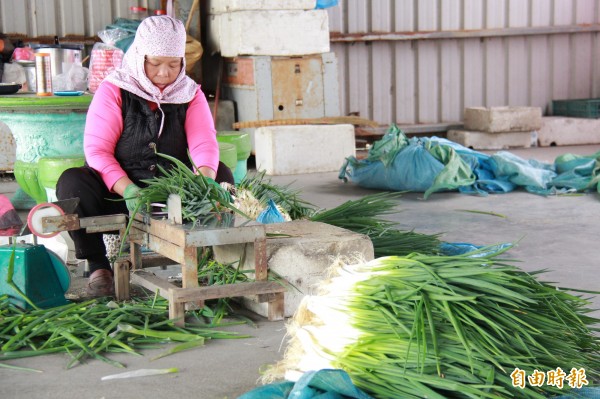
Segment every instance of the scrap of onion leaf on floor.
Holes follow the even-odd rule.
[[[135,354],[141,349],[156,348],[165,343],[187,343],[188,348],[193,346],[189,342],[194,342],[200,345],[208,339],[221,339],[244,338],[248,336],[230,332],[217,330],[208,325],[192,324],[188,323],[185,327],[177,327],[168,316],[168,303],[164,298],[158,298],[119,303],[96,299],[45,309],[23,310],[13,305],[7,294],[0,297],[0,363],[14,359],[54,353],[66,353],[72,356],[67,368],[72,367],[88,358],[97,359],[117,367],[124,367],[124,365],[107,357],[107,353],[121,352]]]
[[[379,258],[367,263],[338,266],[331,279],[318,287],[321,294],[305,297],[288,328],[290,343],[283,360],[274,366],[264,377],[273,380],[293,371],[300,372],[324,368],[340,368],[348,372],[356,385],[376,398],[543,398],[561,394],[575,394],[578,389],[570,389],[566,378],[562,389],[549,384],[534,386],[529,383],[523,388],[515,387],[511,374],[519,368],[529,376],[536,371],[546,373],[561,368],[567,376],[572,369],[584,369],[589,385],[595,385],[600,379],[600,352],[599,319],[590,316],[589,302],[576,291],[561,289],[538,280],[537,273],[527,273],[498,258],[499,253],[483,257],[410,255],[405,257],[394,256]]]

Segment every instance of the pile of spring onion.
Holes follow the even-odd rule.
[[[346,371],[358,387],[376,398],[543,398],[557,394],[576,393],[565,381],[562,389],[552,385],[516,387],[510,374],[518,368],[530,376],[535,370],[545,373],[561,368],[567,375],[572,368],[584,369],[589,385],[597,383],[600,376],[600,337],[597,333],[600,320],[590,316],[589,302],[583,298],[538,280],[535,273],[529,274],[500,259],[497,254],[483,256],[430,256],[414,254],[404,257],[392,256],[352,265],[337,265],[334,276],[320,286],[321,295],[305,297],[293,319],[288,325],[290,341],[283,360],[272,367],[265,375],[264,381],[268,382],[294,373],[325,368],[338,368]]]
[[[123,364],[109,358],[106,353],[121,352],[137,354],[140,349],[155,348],[164,343],[178,343],[155,358],[163,357],[184,350],[203,345],[207,339],[223,339],[244,338],[248,336],[231,332],[215,330],[212,326],[203,323],[203,318],[198,317],[198,323],[188,324],[184,327],[175,326],[168,316],[168,304],[166,300],[157,296],[152,299],[118,303],[94,300],[69,304],[49,309],[22,310],[12,304],[6,294],[0,297],[0,367],[15,368],[5,361],[15,359],[54,353],[67,353],[71,358],[66,368],[70,368],[89,358],[97,359],[117,367],[125,367]]]
[[[172,167],[167,169],[158,165],[161,176],[151,179],[143,180],[146,186],[139,191],[140,203],[139,207],[149,207],[154,203],[166,203],[170,194],[178,194],[181,199],[183,221],[194,223],[212,213],[227,212],[239,212],[230,202],[230,195],[225,189],[215,184],[211,184],[208,179],[200,173],[196,173],[182,162],[173,157],[159,153],[158,155],[172,162]]]

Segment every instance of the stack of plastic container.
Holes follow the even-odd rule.
[[[99,85],[108,74],[121,65],[122,59],[124,54],[122,50],[108,45],[94,46],[91,52],[90,71],[88,79],[88,89],[91,93],[95,93]]]
[[[131,6],[129,10],[128,18],[134,20],[138,20],[140,21],[145,18],[149,16],[148,8],[136,6]]]

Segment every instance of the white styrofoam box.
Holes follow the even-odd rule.
[[[275,126],[263,127],[256,129],[254,137],[256,150],[255,160],[257,170],[264,171],[268,175],[287,175],[323,172],[338,171],[344,162],[345,158],[356,155],[354,126],[350,124],[340,124],[338,125],[317,125]]]
[[[464,129],[470,131],[478,131],[491,133],[502,132],[523,132],[539,130],[541,128],[542,116],[542,111],[540,107],[512,107],[505,106],[501,107],[469,107],[465,109],[464,116]]]
[[[591,144],[600,144],[600,119],[576,118],[556,116],[542,117],[542,127],[538,133],[540,146],[582,145]]]
[[[310,10],[315,9],[317,1],[315,0],[210,0],[208,3],[209,14],[219,14],[229,12],[252,10]]]
[[[514,132],[494,133],[474,131],[458,130],[449,130],[447,134],[447,138],[452,141],[462,145],[462,146],[477,150],[503,150],[513,148],[528,148],[537,146],[537,131],[519,132]]]
[[[295,56],[330,52],[330,46],[328,18],[327,10],[320,9],[307,11],[299,10],[284,10],[240,11],[208,16],[209,29],[208,46],[211,52],[220,52],[222,57],[233,57],[245,55]]]

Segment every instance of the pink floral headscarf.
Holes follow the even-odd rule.
[[[153,16],[143,20],[138,28],[133,42],[124,56],[121,67],[107,76],[106,80],[121,88],[148,100],[159,104],[168,103],[182,104],[190,102],[197,92],[199,85],[186,75],[185,53],[186,41],[186,31],[182,22],[169,16]],[[144,69],[144,60],[146,55],[153,56],[182,57],[183,63],[181,70],[176,80],[162,91],[152,83],[146,75]]]

